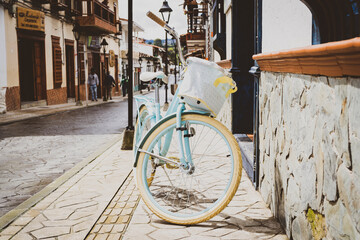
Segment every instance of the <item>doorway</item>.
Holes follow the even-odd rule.
[[[75,98],[75,75],[74,56],[74,46],[73,42],[71,45],[70,41],[66,43],[65,49],[66,53],[66,79],[67,93],[67,97],[70,98]]]
[[[45,68],[42,66],[45,66],[44,41],[26,38],[18,38],[18,56],[19,62],[20,94],[20,98],[22,102],[29,101],[36,101],[46,99],[46,85]]]

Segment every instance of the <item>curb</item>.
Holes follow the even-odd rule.
[[[110,102],[110,101],[108,102],[104,102],[97,104],[91,105],[85,106],[87,105],[80,106],[82,107],[69,108],[59,109],[61,108],[56,109],[56,107],[53,112],[46,113],[33,116],[25,117],[17,119],[1,122],[0,121],[0,126],[11,124],[13,123],[31,119],[33,119],[45,116],[49,116],[54,115],[59,113],[68,112],[76,110],[80,110],[80,109],[93,107],[105,104],[116,103],[115,101]],[[126,98],[121,99],[123,100],[116,101],[118,102],[122,102],[128,99]]]
[[[69,179],[76,174],[86,166],[97,158],[118,142],[122,140],[124,134],[123,132],[113,140],[105,144],[105,145],[95,152],[81,161],[72,168],[56,179],[37,193],[1,217],[0,218],[0,231],[6,227],[17,218],[39,202],[55,190]]]

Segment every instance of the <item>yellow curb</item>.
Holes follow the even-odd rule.
[[[114,145],[122,140],[124,132],[117,137],[111,141],[94,153],[87,157],[72,168],[61,176],[45,187],[40,191],[19,205],[15,208],[4,215],[0,219],[0,231],[6,227],[17,218],[28,210],[47,196],[51,193],[90,163],[96,159]]]

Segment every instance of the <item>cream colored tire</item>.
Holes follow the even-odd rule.
[[[206,221],[221,212],[229,203],[236,192],[240,182],[241,177],[242,165],[241,155],[239,146],[231,132],[223,125],[216,120],[207,116],[196,114],[187,114],[182,117],[182,122],[188,122],[195,131],[195,135],[189,138],[192,157],[195,169],[192,174],[185,172],[179,168],[173,167],[169,168],[166,164],[158,164],[155,176],[151,184],[147,183],[147,167],[150,160],[148,155],[143,153],[139,153],[136,175],[137,184],[141,195],[146,205],[159,217],[171,223],[185,225],[190,225]],[[173,135],[170,147],[165,157],[172,158],[177,154],[176,149],[178,145],[176,142],[177,134],[175,130],[176,118],[173,117],[162,124],[158,127],[148,136],[143,145],[142,149],[155,152],[159,145],[163,146],[168,132],[173,131]],[[190,186],[193,182],[195,186]]]

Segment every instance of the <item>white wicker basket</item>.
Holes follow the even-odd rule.
[[[229,73],[215,63],[205,60],[193,57],[187,59],[188,66],[184,74],[184,78],[179,88],[178,96],[193,109],[209,112],[216,117],[229,95],[237,90],[236,84],[232,79],[228,77]]]

